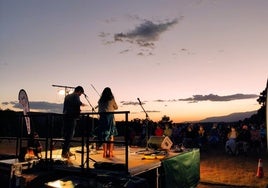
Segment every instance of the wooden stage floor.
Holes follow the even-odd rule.
[[[128,171],[130,175],[134,176],[147,171],[157,168],[161,166],[161,160],[165,160],[167,158],[175,156],[181,154],[170,150],[172,151],[156,151],[149,149],[138,147],[128,147]],[[67,161],[70,166],[81,168],[82,163],[85,169],[87,166],[86,160],[88,159],[87,156],[89,157],[88,164],[90,168],[94,168],[94,164],[97,162],[98,163],[124,164],[126,164],[126,147],[119,147],[115,146],[114,151],[114,156],[109,158],[104,158],[102,149],[89,151],[88,155],[87,154],[86,146],[84,149],[83,162],[82,159],[82,149],[81,145],[76,147],[71,147],[70,151],[75,154],[75,157],[72,157],[69,159]],[[52,150],[52,160],[66,160],[61,157],[61,149]],[[41,152],[42,158],[45,158],[46,154],[45,152]],[[47,158],[51,157],[50,156],[50,151],[47,152]]]

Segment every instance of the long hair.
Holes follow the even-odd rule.
[[[113,99],[114,97],[112,92],[110,88],[108,87],[106,87],[103,91],[100,98],[98,102],[100,103],[107,104],[108,102],[109,101]]]

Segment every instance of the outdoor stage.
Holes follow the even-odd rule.
[[[87,187],[97,187],[95,186],[89,186],[89,184],[103,184],[103,186],[113,182],[118,182],[126,184],[128,182],[129,186],[125,187],[167,187],[195,187],[198,185],[200,177],[200,156],[199,149],[186,150],[182,152],[178,152],[171,150],[167,152],[159,150],[155,151],[144,148],[136,147],[130,147],[126,148],[122,146],[115,146],[114,157],[110,158],[103,158],[102,150],[94,150],[87,152],[86,148],[84,148],[84,154],[81,153],[82,149],[81,146],[71,147],[71,152],[76,154],[75,156],[68,160],[61,158],[61,149],[56,149],[41,153],[42,157],[33,167],[29,170],[22,171],[20,178],[25,185],[30,185],[24,187],[32,187],[38,185],[44,185],[44,187],[61,188],[66,187],[70,182],[74,185],[80,185],[80,187]],[[5,160],[0,160],[0,167],[5,163]],[[45,160],[50,162],[46,164]],[[40,178],[40,173],[42,174],[42,178]],[[43,173],[40,171],[46,171]]]

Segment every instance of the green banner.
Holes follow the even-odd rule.
[[[200,154],[199,149],[194,149],[190,151],[182,153],[174,157],[169,158],[162,161],[162,163],[164,174],[164,182],[162,182],[165,188],[193,188],[197,187],[198,184],[200,179]]]

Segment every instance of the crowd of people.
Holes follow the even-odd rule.
[[[227,136],[227,140],[225,145],[225,149],[228,154],[234,155],[243,154],[247,155],[252,149],[255,153],[260,154],[262,149],[266,144],[266,135],[263,128],[258,128],[257,129],[255,125],[247,126],[249,125],[244,125],[241,127],[232,127]]]
[[[182,145],[186,148],[200,148],[201,151],[206,151],[210,148],[223,148],[228,154],[233,155],[237,155],[246,154],[251,151],[256,153],[260,153],[262,149],[266,147],[266,130],[263,125],[259,126],[255,125],[247,125],[243,124],[239,125],[231,124],[219,124],[215,123],[211,124],[205,124],[203,125],[199,123],[180,124],[176,124],[171,122],[159,122],[149,127],[148,137],[153,136],[168,136],[173,143],[173,147],[178,147],[176,146]],[[138,135],[138,145],[145,142],[141,142],[145,139],[145,134]],[[147,126],[143,125],[144,131]]]

